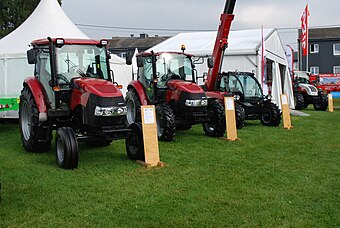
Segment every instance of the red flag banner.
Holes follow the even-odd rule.
[[[308,54],[308,17],[310,14],[308,8],[308,4],[307,4],[305,9],[301,18],[301,31],[302,29],[301,38],[302,50],[303,56],[309,55]]]

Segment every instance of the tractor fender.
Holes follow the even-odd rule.
[[[134,80],[130,82],[127,88],[128,90],[133,89],[135,90],[139,97],[142,106],[143,105],[148,105],[150,103],[146,93],[144,85],[139,81],[138,80]]]
[[[24,80],[23,84],[24,88],[26,86],[30,89],[32,93],[38,109],[39,113],[39,121],[42,122],[47,120],[47,103],[44,94],[43,90],[43,86],[41,84],[35,77],[28,77]]]

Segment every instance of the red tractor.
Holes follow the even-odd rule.
[[[50,150],[52,137],[52,131],[56,129],[55,146],[57,163],[61,167],[67,169],[77,168],[79,156],[78,151],[78,142],[84,142],[93,146],[108,146],[113,140],[126,139],[126,148],[128,156],[133,159],[143,159],[144,154],[141,134],[141,125],[133,124],[126,128],[126,108],[122,94],[113,81],[112,74],[109,67],[109,57],[106,47],[109,41],[105,40],[98,41],[74,39],[48,38],[32,41],[32,49],[27,52],[28,62],[35,65],[34,76],[25,79],[20,98],[19,115],[21,139],[25,150],[32,152],[44,152]]]
[[[223,13],[221,14],[219,27],[213,51],[212,58],[208,58],[208,66],[209,70],[205,80],[204,88],[208,97],[215,98],[219,100],[223,104],[224,97],[233,94],[236,100],[236,106],[243,110],[243,112],[239,111],[237,113],[238,126],[244,125],[244,119],[260,119],[262,124],[268,126],[279,126],[281,119],[281,113],[277,105],[271,102],[271,97],[263,95],[262,90],[259,83],[252,73],[242,72],[244,73],[236,72],[221,72],[222,65],[225,51],[228,45],[228,38],[232,21],[233,21],[234,17],[233,13],[236,2],[236,0],[227,0],[225,6]]]
[[[295,108],[296,110],[300,110],[304,108],[307,108],[309,104],[313,104],[315,110],[319,110],[323,111],[327,110],[328,106],[328,97],[326,93],[321,89],[319,89],[310,83],[310,73],[303,71],[295,71],[294,74],[293,86],[294,90],[294,94]]]
[[[167,141],[173,140],[175,133],[175,128],[184,130],[189,129],[195,124],[202,124],[206,135],[216,137],[224,136],[226,126],[225,124],[224,107],[215,99],[208,99],[203,89],[195,83],[195,74],[194,65],[192,61],[192,56],[184,53],[185,48],[181,47],[183,52],[138,53],[137,58],[138,74],[137,79],[130,82],[128,86],[128,91],[126,96],[127,114],[127,120],[129,124],[141,121],[140,105],[147,105],[152,104],[156,105],[157,124],[158,136],[160,140]],[[127,57],[127,63],[131,64],[131,59]]]

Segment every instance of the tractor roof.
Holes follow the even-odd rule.
[[[173,54],[184,55],[190,57],[194,56],[193,55],[181,52],[153,52],[155,53],[149,52],[143,52],[139,53],[135,56],[153,56],[151,55],[159,56],[163,54]]]
[[[103,40],[82,39],[72,39],[56,38],[52,38],[52,42],[55,43],[57,42],[57,39],[62,39],[64,40],[64,44],[68,45],[72,44],[77,45],[101,45],[101,41]],[[49,40],[46,38],[42,39],[40,39],[32,41],[31,44],[34,46],[46,45],[49,44]]]

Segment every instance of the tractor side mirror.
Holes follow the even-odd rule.
[[[137,57],[137,67],[143,67],[143,61],[142,57]]]
[[[36,64],[37,62],[36,50],[32,49],[31,49],[27,51],[27,59],[29,64]]]
[[[132,60],[134,52],[130,50],[129,49],[126,53],[126,64],[128,65],[132,65]]]
[[[213,58],[208,58],[207,60],[207,64],[209,69],[213,68],[214,62]]]

